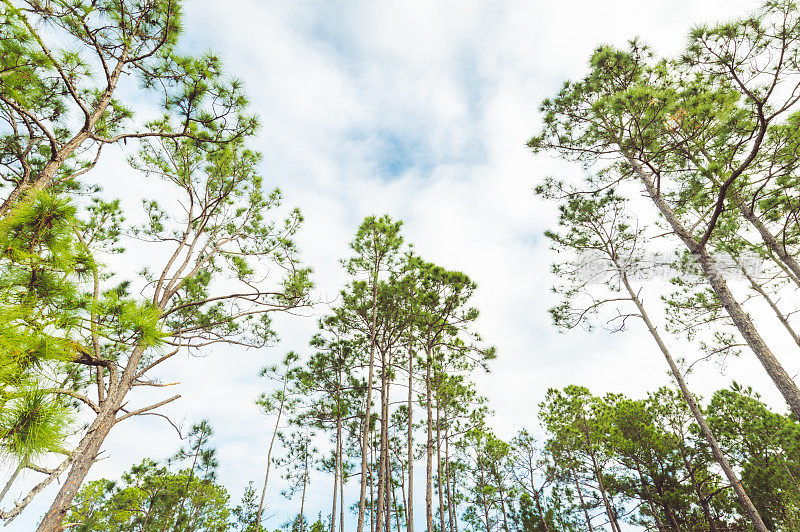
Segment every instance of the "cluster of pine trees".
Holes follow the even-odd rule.
[[[383,215],[364,219],[342,264],[349,278],[336,301],[319,312],[319,330],[309,343],[261,372],[269,386],[256,403],[265,412],[265,467],[235,506],[218,479],[212,427],[205,421],[192,427],[181,450],[164,460],[145,459],[116,480],[85,481],[115,426],[147,415],[172,421],[161,408],[178,399],[163,363],[186,353],[232,345],[261,348],[275,344],[272,316],[313,305],[311,272],[293,242],[303,215],[282,205],[281,191],[265,184],[254,140],[260,126],[239,81],[226,73],[215,54],[189,54],[180,46],[183,18],[180,0],[0,0],[0,455],[8,473],[0,487],[0,520],[8,525],[46,492],[54,495],[37,531],[311,531],[389,532],[424,527],[427,532],[612,530],[633,526],[657,531],[800,530],[800,393],[777,335],[800,347],[796,323],[800,241],[800,8],[790,0],[770,0],[746,19],[693,29],[682,55],[661,59],[637,39],[624,49],[602,46],[591,56],[587,73],[542,103],[542,127],[528,146],[582,164],[583,179],[546,179],[536,187],[537,200],[558,206],[558,220],[546,234],[557,253],[553,269],[559,302],[550,312],[557,328],[641,326],[654,341],[642,354],[665,360],[673,384],[636,399],[613,393],[597,397],[578,385],[549,390],[539,408],[539,425],[505,438],[492,430],[490,402],[479,394],[475,380],[497,354],[477,333],[476,284],[465,274],[425,261],[403,240],[400,222]],[[770,410],[752,389],[736,384],[703,400],[693,392],[689,371],[698,362],[740,352],[758,361],[788,406],[788,415]],[[95,167],[112,148],[126,153],[135,187]],[[331,494],[326,508],[310,507],[310,488]],[[284,524],[269,521],[278,506],[296,516]],[[133,188],[142,198],[136,210],[126,197]]]

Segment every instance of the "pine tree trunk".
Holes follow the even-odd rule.
[[[344,468],[342,468],[340,472],[340,477],[339,506],[339,517],[340,521],[339,526],[339,532],[344,532],[344,484],[345,480],[344,473]],[[342,445],[340,442],[340,447],[339,452],[341,458],[342,455]]]
[[[445,443],[445,480],[447,504],[448,513],[449,529],[450,532],[455,532],[454,515],[455,510],[453,502],[453,494],[451,490],[451,473],[449,447],[449,429],[448,410],[445,405],[444,412],[445,435],[444,439]]]
[[[334,462],[334,477],[332,501],[332,508],[330,524],[330,532],[335,532],[336,524],[337,502],[338,488],[339,476],[340,472],[339,455],[338,451],[339,449],[340,427],[340,421],[337,415],[337,427]]]
[[[436,414],[436,444],[437,466],[438,497],[439,501],[440,532],[445,532],[445,516],[443,484],[444,480],[441,453],[441,445],[440,410],[439,400],[437,397]]]
[[[503,519],[503,528],[505,532],[509,532],[508,525],[507,513],[506,508],[506,497],[505,490],[502,489],[502,480],[499,476],[497,477],[500,499],[501,511]]]
[[[135,373],[144,352],[144,346],[136,346],[132,352],[118,385],[109,389],[105,403],[85,434],[74,452],[75,456],[66,479],[39,525],[36,532],[59,532],[63,522],[75,496],[94,462],[106,437],[116,422],[116,413],[120,408],[123,400],[131,388]]]
[[[606,492],[601,476],[601,472],[594,453],[590,450],[592,444],[587,427],[584,419],[584,425],[583,430],[587,445],[589,448],[588,454],[592,462],[592,467],[595,478],[597,482],[612,531],[617,532],[621,532],[617,521]]]
[[[391,465],[389,460],[388,451],[387,449],[386,466],[386,482],[387,484],[385,490],[385,504],[386,508],[385,513],[385,528],[386,532],[391,532],[391,519],[393,511],[392,501],[393,489]]]
[[[534,488],[533,490],[534,500],[541,519],[544,530],[544,532],[551,532],[547,521],[546,515],[542,506],[540,493]],[[533,478],[531,478],[531,482],[533,485]]]
[[[630,163],[651,199],[677,235],[699,263],[707,280],[725,308],[734,323],[786,401],[796,419],[800,421],[800,390],[774,355],[758,332],[755,326],[732,294],[714,261],[705,248],[699,247],[699,243],[683,225],[671,208],[656,189],[652,181],[635,159],[629,158]]]
[[[577,475],[574,467],[571,468],[573,479],[579,499],[582,508],[589,532],[593,532],[594,529],[591,522],[591,519],[588,512]]]
[[[391,351],[387,355],[386,367],[384,367],[385,379],[385,392],[383,400],[383,411],[382,416],[384,420],[381,438],[381,444],[383,459],[384,488],[385,510],[385,528],[386,532],[391,532],[391,471],[389,449],[389,425],[390,421],[389,414],[390,388],[391,384],[389,376],[389,369],[391,366]]]
[[[374,456],[375,442],[370,437],[370,449],[369,482],[370,502],[369,500],[370,516],[370,532],[376,532],[375,523],[375,493],[374,495],[375,481],[373,471],[375,464]]]
[[[768,304],[777,318],[792,338],[796,345],[800,346],[800,337],[789,322],[788,317],[780,310],[775,301],[771,298],[767,292],[750,274],[745,267],[740,265],[740,269],[750,283],[753,290],[762,296]]]
[[[85,447],[74,460],[67,477],[48,511],[44,516],[36,532],[60,532],[68,510],[83,481],[94,462],[104,440],[113,426],[115,418],[115,412],[107,408],[99,414],[92,426],[84,437]]]
[[[642,488],[647,497],[647,501],[654,518],[658,532],[665,532],[665,529],[658,513],[651,491],[650,484],[646,481],[637,461],[635,469],[639,477]]]
[[[492,525],[490,520],[489,505],[486,496],[486,489],[485,475],[483,465],[483,460],[479,454],[476,458],[479,471],[479,491],[481,499],[485,522],[486,528],[486,532],[492,532]]]
[[[365,508],[367,485],[367,477],[366,473],[368,466],[367,454],[369,445],[370,422],[374,364],[374,357],[376,344],[377,312],[378,266],[376,263],[373,276],[371,332],[369,363],[366,396],[365,415],[365,419],[362,437],[361,483],[360,490],[357,531],[362,532],[364,527]]]
[[[432,483],[433,461],[433,429],[431,375],[432,358],[430,352],[427,352],[426,385],[427,432],[426,455],[426,512],[427,532],[434,532],[433,518]]]
[[[407,434],[408,472],[408,493],[406,498],[407,502],[407,532],[413,532],[413,471],[414,467],[413,444],[413,365],[414,357],[410,342],[409,344],[408,361],[408,394],[407,398],[408,420]]]
[[[701,430],[701,432],[711,448],[714,457],[723,470],[737,497],[754,526],[757,532],[766,532],[767,529],[757,510],[750,499],[717,442],[700,408],[685,381],[681,372],[664,342],[649,317],[638,295],[631,285],[626,273],[620,264],[615,263],[627,292],[639,311],[640,316],[665,358],[684,398]]]
[[[773,252],[793,274],[790,278],[800,288],[800,265],[797,261],[775,237],[763,223],[745,204],[741,198],[736,197],[736,202],[739,209],[743,216],[759,233],[769,250]]]
[[[305,501],[306,491],[308,476],[308,444],[306,444],[303,483],[299,519],[300,532],[304,532],[304,505]]]
[[[258,509],[254,523],[257,532],[261,523],[261,519],[265,502],[265,497],[268,481],[271,463],[271,456],[279,426],[285,401],[285,395],[287,387],[287,378],[284,378],[283,391],[276,418],[276,421],[268,449],[266,460],[267,462],[266,467],[265,478],[263,486]]]
[[[374,510],[376,514],[376,532],[382,532],[384,527],[384,522],[385,518],[384,514],[386,483],[386,437],[388,429],[388,421],[387,417],[388,407],[388,391],[387,387],[388,379],[386,353],[381,351],[380,355],[381,365],[380,377],[381,379],[380,402],[380,429],[378,453],[379,455],[378,476],[377,497],[377,505]]]

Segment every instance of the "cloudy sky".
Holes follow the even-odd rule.
[[[636,396],[667,382],[665,364],[636,323],[625,333],[556,333],[548,322],[550,256],[541,232],[554,221],[553,209],[532,197],[532,186],[546,175],[574,175],[578,170],[556,160],[531,156],[524,143],[538,129],[538,101],[554,93],[565,79],[581,75],[591,50],[602,42],[620,44],[639,35],[664,56],[678,52],[691,25],[746,14],[757,3],[743,0],[474,1],[329,2],[242,0],[195,0],[187,4],[185,45],[194,50],[215,50],[225,59],[227,69],[243,79],[263,126],[255,147],[263,151],[265,180],[283,188],[287,203],[300,206],[307,220],[298,239],[306,262],[314,268],[319,299],[333,300],[345,278],[337,261],[347,255],[347,243],[364,215],[386,213],[404,221],[404,235],[426,259],[468,273],[480,286],[475,302],[481,311],[480,332],[499,352],[491,374],[479,378],[481,391],[491,399],[497,431],[506,437],[522,426],[536,427],[536,408],[547,388],[581,383],[597,393],[616,391]],[[207,417],[216,428],[222,480],[237,499],[245,482],[261,478],[267,423],[252,403],[262,388],[256,372],[291,348],[302,351],[324,306],[304,316],[278,319],[279,346],[255,352],[221,348],[203,358],[182,357],[164,369],[164,380],[178,382],[183,399],[169,408],[172,415],[187,425]],[[92,469],[91,478],[116,475],[145,456],[162,457],[181,444],[167,425],[143,419],[121,427],[107,440],[105,458]],[[735,379],[754,386],[771,400],[776,400],[759,368],[746,353],[741,360],[729,361],[722,376],[718,365],[708,363],[691,380],[706,392]],[[50,496],[46,494],[8,529],[30,531]],[[311,508],[327,497],[326,485],[317,485]],[[274,526],[286,515],[276,498]],[[793,372],[799,364],[785,360]]]

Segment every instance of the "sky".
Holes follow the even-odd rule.
[[[520,1],[312,1],[194,0],[186,6],[184,45],[192,51],[214,50],[224,59],[227,70],[242,79],[263,127],[253,146],[265,155],[262,169],[266,184],[281,186],[287,204],[300,207],[306,219],[297,239],[305,262],[314,268],[317,299],[332,302],[346,279],[338,261],[348,255],[347,244],[365,215],[386,213],[404,221],[403,234],[423,258],[468,274],[479,286],[474,302],[481,312],[478,330],[499,352],[490,374],[478,376],[480,392],[490,399],[496,431],[506,438],[522,427],[537,428],[536,409],[548,388],[574,384],[588,386],[593,393],[620,392],[637,397],[668,382],[665,363],[638,323],[621,333],[575,331],[560,335],[552,326],[546,309],[553,303],[549,265],[554,260],[542,233],[555,222],[554,208],[535,199],[531,189],[546,176],[577,176],[581,170],[549,156],[533,156],[524,144],[539,128],[538,102],[556,92],[564,80],[580,76],[593,49],[601,43],[621,44],[639,35],[662,56],[679,52],[692,25],[745,15],[758,3],[740,0]],[[207,417],[215,428],[221,479],[237,500],[247,480],[261,481],[268,422],[252,403],[264,386],[257,376],[260,366],[276,362],[290,348],[303,353],[325,304],[313,310],[276,319],[279,345],[255,351],[220,346],[202,357],[180,356],[163,368],[162,377],[184,396],[167,411],[185,426]],[[156,419],[141,419],[119,426],[106,441],[104,458],[91,471],[90,478],[114,477],[144,457],[167,457],[181,444],[172,428]],[[739,359],[701,365],[689,381],[706,394],[734,379],[757,388],[772,404],[781,404],[752,355],[746,353]],[[51,489],[6,529],[19,532],[31,530],[52,496]],[[315,483],[310,508],[327,508],[327,484]],[[276,527],[296,507],[273,497]],[[125,171],[117,160],[104,170],[120,177]],[[791,374],[797,374],[800,363],[784,356]]]

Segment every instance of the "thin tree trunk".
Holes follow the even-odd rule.
[[[432,404],[431,373],[432,358],[429,351],[427,354],[426,383],[427,432],[426,455],[426,510],[427,532],[434,532],[432,505],[433,506],[432,496],[433,444],[433,429]]]
[[[330,523],[330,531],[335,532],[336,524],[337,502],[339,475],[339,460],[338,451],[339,447],[338,418],[337,421],[337,440],[335,445],[334,458],[334,477],[332,501],[332,507]]]
[[[450,474],[451,478],[451,488],[453,495],[453,502],[454,524],[454,532],[459,532],[458,523],[459,523],[458,510],[458,506],[456,498],[457,496],[457,470],[455,471],[451,470]]]
[[[398,510],[398,504],[396,492],[396,484],[390,475],[390,479],[392,487],[391,494],[392,494],[393,504],[392,506],[395,517],[395,525],[398,532],[402,531],[400,524],[400,513]],[[401,466],[401,474],[399,475],[401,486],[403,482],[404,474]],[[401,496],[403,496],[402,489],[401,487]],[[404,498],[402,503],[405,503]]]
[[[750,283],[754,291],[761,295],[773,311],[777,318],[792,338],[795,343],[800,347],[800,337],[790,324],[788,319],[779,308],[776,302],[771,298],[762,285],[757,282],[749,273],[744,266],[740,265],[740,269]]]
[[[344,467],[340,472],[340,480],[339,505],[340,503],[339,512],[339,517],[340,521],[339,526],[339,532],[344,532],[344,484],[345,480],[344,471]],[[339,451],[341,457],[342,453],[342,445],[340,442],[340,449]]]
[[[606,492],[601,476],[601,472],[594,453],[589,449],[589,455],[592,462],[593,472],[597,481],[608,519],[612,529],[612,531],[621,532],[617,521]],[[591,443],[588,428],[585,424],[585,419],[583,429],[587,445],[591,449]]]
[[[491,524],[489,510],[489,506],[486,497],[486,487],[485,476],[483,466],[483,460],[479,455],[476,457],[479,470],[480,492],[486,527],[486,532],[491,532]]]
[[[542,523],[545,532],[551,532],[548,523],[547,525],[547,520],[546,515],[541,503],[541,497],[538,491],[534,489],[533,493],[536,506],[538,511],[541,518]]]
[[[698,261],[709,283],[736,326],[788,404],[795,418],[800,420],[800,390],[769,348],[728,287],[714,261],[705,248],[701,248],[698,242],[682,224],[671,208],[656,189],[651,179],[635,159],[629,158],[630,163],[651,199],[677,235]]]
[[[624,285],[631,299],[638,309],[640,316],[665,358],[684,398],[701,430],[701,432],[711,448],[712,454],[723,470],[739,500],[753,524],[757,532],[764,532],[768,531],[759,514],[719,446],[700,408],[688,387],[679,368],[657,330],[651,321],[638,295],[631,286],[626,273],[619,263],[616,263]]]
[[[800,265],[797,261],[775,237],[764,224],[745,204],[742,198],[734,196],[739,210],[743,216],[759,233],[767,247],[782,261],[793,274],[790,278],[800,288]]]
[[[194,475],[197,463],[205,438],[201,434],[201,439],[198,440],[197,444],[197,448],[195,452],[190,470],[190,473],[187,480],[185,488],[185,492],[182,496],[180,506],[176,514],[175,528],[177,529],[184,509],[186,500],[189,496],[192,480],[194,480]],[[188,518],[187,523],[188,525]]]
[[[370,422],[370,416],[372,395],[374,364],[374,358],[376,343],[377,313],[378,264],[375,264],[373,279],[372,304],[372,318],[370,348],[369,364],[366,395],[365,418],[364,428],[362,436],[361,484],[360,491],[357,531],[362,532],[364,525],[365,506],[366,498],[366,487],[367,477],[364,473],[368,470],[367,451],[369,442]]]
[[[657,492],[660,498],[665,512],[675,532],[681,532],[681,529],[674,511],[667,501],[661,484],[656,484]]]
[[[551,532],[547,523],[545,513],[541,503],[539,490],[536,488],[534,476],[534,471],[533,458],[530,453],[528,456],[528,468],[530,472],[530,481],[531,493],[534,497],[535,503],[540,516],[542,520],[543,527],[545,532]],[[542,489],[544,489],[543,485]]]
[[[438,494],[440,525],[440,532],[445,532],[445,518],[444,497],[443,482],[445,481],[443,471],[441,453],[441,444],[442,440],[441,436],[440,417],[440,410],[439,399],[437,396],[436,415],[436,450],[437,468]],[[436,396],[440,395],[439,391]]]
[[[501,511],[503,518],[503,529],[508,532],[508,523],[506,507],[505,494],[505,490],[502,489],[502,480],[498,474],[497,478],[498,484],[498,489],[500,497]]]
[[[408,357],[408,391],[407,402],[408,416],[407,439],[408,466],[408,481],[407,508],[407,532],[413,532],[414,528],[413,517],[413,471],[414,467],[413,444],[413,370],[414,354],[410,343],[409,342]]]
[[[682,445],[679,448],[683,464],[686,469],[693,488],[698,499],[699,504],[706,520],[709,526],[709,532],[717,532],[716,526],[709,507],[707,500],[702,491],[702,487],[697,480],[694,468],[691,465]]]
[[[387,484],[385,490],[385,503],[386,507],[385,514],[385,528],[386,532],[391,532],[391,520],[393,507],[392,504],[393,487],[391,466],[387,449],[386,466],[386,480]]]
[[[406,492],[406,471],[402,466],[402,462],[399,455],[399,448],[398,450],[397,455],[398,462],[401,466],[400,477],[400,484],[404,518],[406,530],[409,530],[408,498]]]
[[[271,463],[271,455],[278,430],[281,417],[285,401],[285,395],[287,387],[288,378],[284,376],[283,391],[276,418],[276,421],[268,449],[266,460],[267,464],[266,465],[265,478],[263,486],[258,509],[254,523],[256,527],[256,531],[258,531],[260,525],[265,501],[265,497],[268,481]]]
[[[300,532],[304,532],[304,507],[308,477],[308,451],[309,453],[308,445],[310,445],[306,441],[305,454],[303,485],[301,499],[301,504],[300,509],[299,520]]]
[[[335,459],[334,476],[333,501],[331,519],[330,531],[335,532],[336,528],[337,500],[337,489],[340,490],[338,483],[343,482],[342,473],[342,458],[341,454],[342,448],[341,400],[341,389],[342,379],[341,364],[337,369],[336,409],[336,420]]]
[[[390,388],[391,384],[388,371],[391,366],[391,350],[387,355],[387,364],[383,371],[387,373],[383,409],[384,424],[381,444],[383,456],[385,512],[385,528],[386,532],[391,532],[391,483],[392,477],[389,450],[389,425],[390,421],[389,412]]]
[[[375,444],[374,440],[370,439],[370,450],[369,448],[370,456],[369,479],[370,487],[369,485],[370,497],[370,528],[371,532],[376,532],[375,523],[375,496],[374,492],[375,486],[373,474],[373,471],[375,464],[374,456]]]
[[[24,467],[26,460],[21,458],[20,462],[0,493],[0,502],[5,497],[20,472]]]
[[[658,513],[651,491],[649,484],[644,478],[644,477],[637,461],[636,470],[638,475],[643,489],[648,498],[647,501],[653,515],[658,532],[665,532],[665,529]]]
[[[381,351],[380,355],[381,365],[381,371],[380,410],[381,414],[380,421],[380,430],[378,452],[379,456],[377,498],[377,506],[374,510],[376,514],[376,532],[381,532],[384,528],[384,505],[386,486],[386,473],[387,469],[386,450],[386,438],[388,431],[388,421],[387,417],[388,409],[388,388],[387,356],[385,352]]]
[[[453,495],[450,484],[451,474],[449,447],[449,429],[448,410],[446,405],[444,411],[445,437],[445,480],[449,528],[450,532],[455,532],[454,517]]]
[[[591,521],[585,502],[575,469],[572,466],[571,470],[573,475],[573,479],[579,499],[581,506],[583,510],[588,529],[591,532],[594,530]]]

